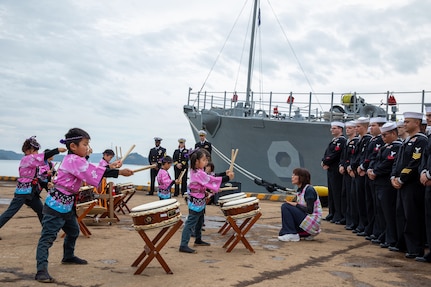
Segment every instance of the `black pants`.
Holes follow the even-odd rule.
[[[155,190],[155,182],[159,169],[154,169],[154,168],[150,170],[150,192],[148,193],[153,194]]]
[[[175,179],[177,179],[182,171],[185,169],[186,170],[181,182],[181,194],[184,195],[187,191],[187,168],[179,169],[174,166],[174,169]],[[180,186],[179,184],[175,184],[175,187],[174,196],[178,196],[180,191]]]

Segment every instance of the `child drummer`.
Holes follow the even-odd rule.
[[[234,173],[228,169],[226,172],[226,176],[220,177],[212,176],[206,173],[204,169],[207,166],[210,155],[205,149],[197,149],[191,152],[190,159],[191,167],[189,188],[188,203],[189,213],[183,229],[179,251],[187,253],[196,253],[196,251],[188,246],[189,240],[194,229],[195,233],[195,239],[194,246],[209,246],[210,244],[202,240],[202,227],[204,219],[204,213],[206,205],[206,190],[209,189],[217,193],[222,182],[226,182],[234,178]]]
[[[171,187],[175,184],[179,184],[179,180],[171,180],[171,178],[168,172],[168,171],[172,165],[172,159],[170,156],[166,156],[162,158],[161,162],[162,166],[157,175],[158,187],[158,195],[160,200],[167,199],[171,198]]]
[[[133,174],[133,170],[127,169],[117,170],[99,166],[89,163],[86,158],[90,149],[89,146],[90,137],[88,133],[81,129],[77,128],[71,128],[60,143],[67,145],[68,152],[57,172],[57,177],[54,181],[54,188],[50,189],[43,208],[43,215],[41,236],[38,243],[36,256],[37,264],[37,273],[34,279],[40,282],[48,283],[55,282],[48,272],[48,250],[53,244],[57,237],[58,232],[63,229],[66,235],[64,241],[62,264],[87,264],[87,261],[78,257],[74,253],[76,239],[78,238],[80,229],[76,218],[74,208],[75,198],[83,181],[91,185],[97,186],[103,177],[118,177],[118,175],[129,176]]]

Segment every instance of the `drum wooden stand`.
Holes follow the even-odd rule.
[[[227,216],[226,220],[228,224],[228,228],[232,228],[235,232],[226,242],[223,246],[223,248],[227,248],[225,252],[231,252],[236,245],[241,241],[247,249],[251,252],[256,253],[248,241],[245,237],[246,234],[257,221],[261,217],[262,213],[259,211],[251,217],[245,218],[240,226],[238,226],[236,220],[231,217],[232,216]],[[226,233],[228,229],[227,228]]]
[[[84,221],[85,218],[89,213],[96,205],[98,202],[98,200],[93,200],[88,202],[76,205],[76,208],[79,209],[82,207],[84,209],[82,213],[76,214],[78,223],[82,234],[88,238],[90,237],[91,233],[86,225]]]
[[[173,274],[173,273],[165,261],[162,257],[160,253],[161,250],[180,227],[183,222],[180,218],[174,225],[167,226],[162,228],[152,241],[150,239],[143,229],[138,229],[136,230],[144,241],[146,245],[144,246],[144,250],[134,262],[131,266],[134,267],[138,266],[141,261],[143,261],[134,274],[135,275],[141,274],[142,272],[149,264],[154,258],[158,258],[157,259],[167,274]],[[145,260],[143,259],[148,256]]]
[[[118,191],[116,189],[116,193],[119,194],[120,191],[124,196],[116,207],[116,211],[118,212],[122,212],[125,216],[126,212],[130,213],[130,209],[127,204],[136,192],[134,185],[130,183],[131,184],[119,184],[117,185]]]

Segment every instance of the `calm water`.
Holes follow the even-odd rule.
[[[107,182],[111,181],[115,183],[123,183],[132,182],[136,185],[149,185],[150,179],[150,170],[147,170],[138,172],[132,176],[128,177],[119,176],[117,179],[113,178],[109,178]],[[13,176],[17,177],[18,175],[19,160],[0,160],[0,176]],[[125,164],[122,168],[129,168],[133,170],[140,168],[142,166],[136,165],[129,165]],[[169,171],[171,175],[171,178],[173,178],[173,167]],[[57,169],[59,162],[56,167]]]

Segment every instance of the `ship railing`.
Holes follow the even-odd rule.
[[[260,117],[277,120],[331,121],[336,120],[346,121],[363,116],[384,116],[393,121],[401,119],[405,111],[425,112],[425,106],[431,106],[431,91],[421,90],[410,92],[397,92],[393,91],[377,92],[344,92],[316,93],[272,92],[252,93],[249,101],[247,103],[245,93],[224,91],[220,92],[194,92],[189,88],[188,105],[192,106],[194,110],[199,112],[204,109],[211,109],[220,114],[228,116]]]

